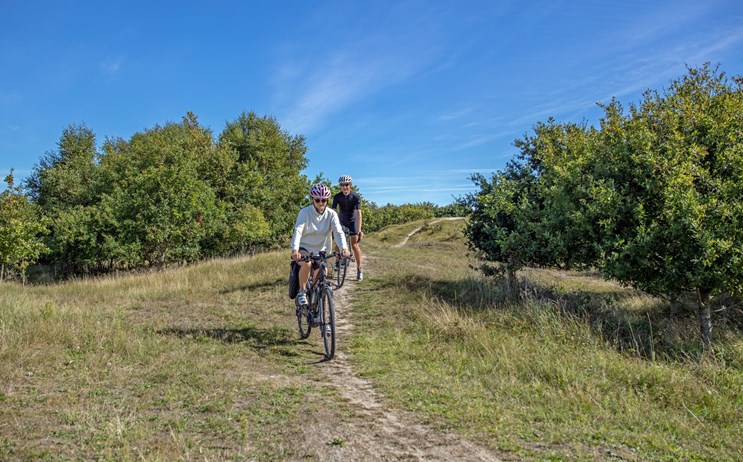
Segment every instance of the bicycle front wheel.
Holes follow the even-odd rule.
[[[336,333],[334,307],[334,303],[332,290],[328,287],[323,291],[320,303],[322,324],[320,329],[325,349],[325,360],[331,360],[334,356],[336,344]]]
[[[300,305],[299,303],[295,303],[296,307],[296,313],[299,333],[301,339],[305,339],[309,336],[311,331],[311,327],[309,311],[309,305]]]

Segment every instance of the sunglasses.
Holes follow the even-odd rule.
[[[340,184],[341,187],[348,187],[346,186],[350,187],[352,185],[349,183],[345,183],[347,184]]]
[[[327,203],[328,201],[328,199],[320,199],[314,198],[316,199],[313,199],[315,203]]]

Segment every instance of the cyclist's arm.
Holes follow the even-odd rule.
[[[354,211],[354,218],[357,224],[357,227],[356,232],[361,235],[362,229],[362,223],[361,200],[359,195],[358,200],[359,201],[355,204]]]

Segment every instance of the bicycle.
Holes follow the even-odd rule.
[[[355,261],[354,253],[351,249],[349,257],[337,257],[336,262],[337,267],[334,265],[334,275],[335,285],[334,289],[339,289],[343,286],[347,273],[349,264]],[[342,228],[345,235],[346,242],[350,247],[350,231],[348,227],[344,226]]]
[[[319,255],[302,256],[302,261],[312,261],[311,273],[305,289],[307,296],[308,304],[301,306],[295,297],[296,312],[299,334],[302,339],[309,337],[312,327],[319,327],[325,350],[325,359],[329,360],[334,357],[336,342],[336,335],[333,290],[332,284],[327,276],[327,260],[334,258],[341,258],[341,255],[335,252],[328,254],[320,251]],[[314,280],[314,270],[316,265],[319,265],[318,278]]]

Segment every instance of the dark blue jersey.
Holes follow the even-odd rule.
[[[342,225],[354,229],[349,225],[355,222],[355,216],[354,212],[361,209],[361,202],[360,197],[357,193],[351,192],[347,195],[344,195],[341,191],[333,197],[331,208],[337,210]]]

